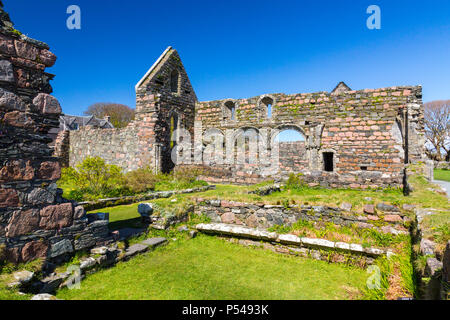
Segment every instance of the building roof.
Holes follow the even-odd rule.
[[[81,127],[90,126],[103,129],[114,128],[114,127],[111,123],[108,118],[102,119],[97,118],[94,116],[80,116],[64,115],[60,115],[60,130],[76,130]]]

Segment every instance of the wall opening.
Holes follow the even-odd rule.
[[[236,106],[234,102],[232,101],[228,101],[225,103],[226,111],[226,119],[231,120],[236,120]]]
[[[178,91],[178,89],[179,75],[177,70],[173,70],[171,73],[170,78],[170,89],[172,93],[177,93]]]
[[[323,153],[324,171],[329,172],[333,172],[334,170],[334,153],[330,152],[325,152]]]
[[[274,103],[273,99],[269,97],[266,97],[261,100],[261,102],[262,106],[265,112],[265,117],[269,119],[272,118],[273,104]]]

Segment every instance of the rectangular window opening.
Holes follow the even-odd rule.
[[[324,167],[324,171],[329,172],[333,172],[334,170],[334,166],[333,159],[334,153],[330,152],[324,152],[323,155]]]

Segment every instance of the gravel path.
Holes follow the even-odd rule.
[[[450,182],[437,180],[435,180],[432,182],[441,186],[446,190],[447,194],[447,195],[450,199]]]

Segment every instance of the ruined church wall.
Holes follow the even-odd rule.
[[[302,133],[305,137],[307,151],[299,162],[309,164],[297,172],[305,174],[305,179],[312,184],[319,184],[332,187],[349,187],[356,188],[402,186],[405,152],[409,155],[409,161],[418,161],[424,157],[423,142],[422,87],[405,86],[344,92],[336,95],[324,92],[292,95],[274,94],[255,97],[247,99],[211,101],[197,103],[196,120],[201,122],[204,131],[210,128],[216,128],[223,132],[230,129],[246,128],[265,129],[295,129]],[[217,170],[229,173],[222,180],[249,183],[265,179],[258,171],[261,167],[255,166],[249,170],[238,165],[224,165]],[[324,172],[323,152],[332,152],[334,156],[334,172]],[[236,104],[236,120],[231,120],[227,113],[225,103],[230,100]],[[262,102],[265,97],[269,97],[273,103],[271,119],[266,116],[265,106]],[[272,177],[285,176],[288,171],[283,169]],[[405,140],[409,148],[404,149]]]

